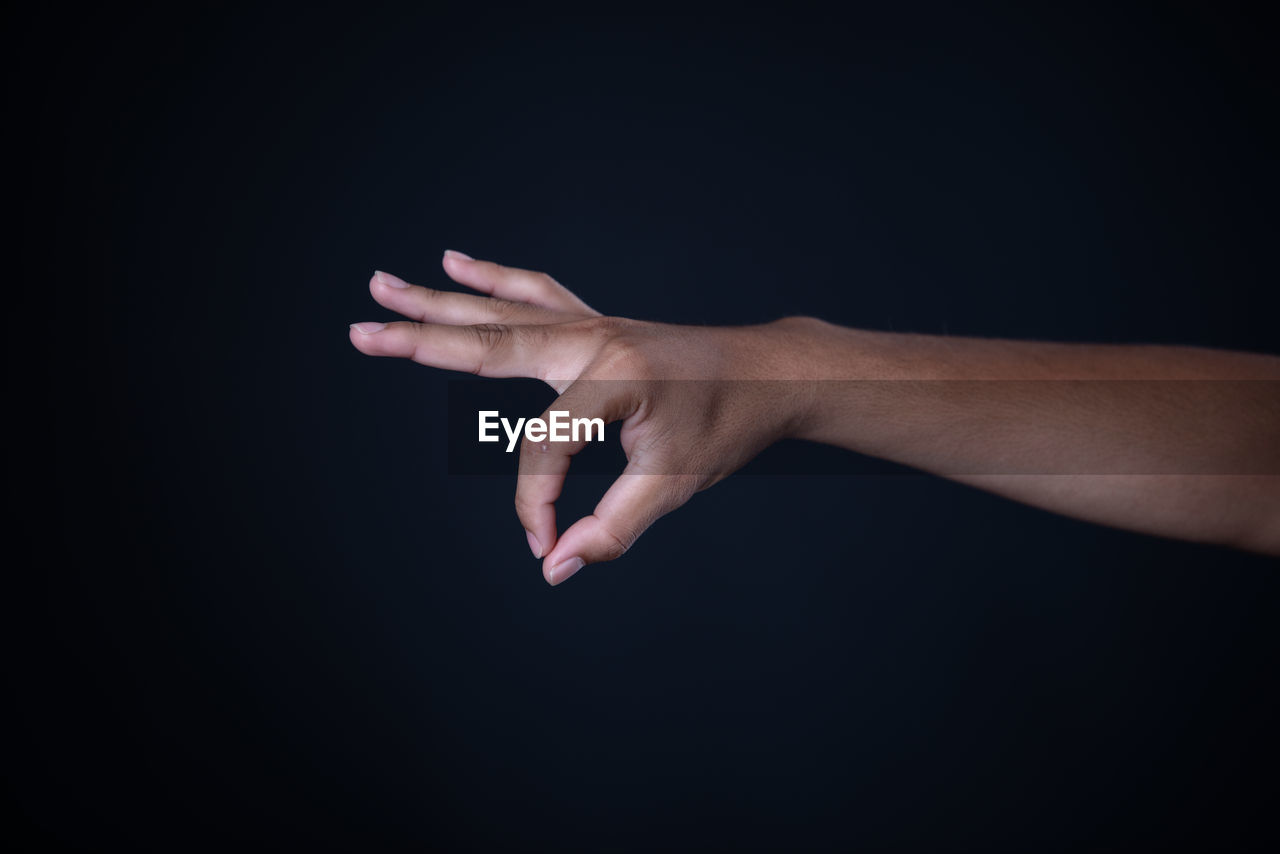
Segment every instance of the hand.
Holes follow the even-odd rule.
[[[814,321],[797,317],[753,327],[691,327],[604,317],[546,274],[505,267],[450,251],[443,258],[444,271],[456,282],[488,295],[480,296],[414,286],[379,271],[369,284],[375,301],[413,321],[352,324],[350,335],[353,345],[366,355],[406,357],[425,365],[493,377],[531,377],[547,382],[561,395],[547,410],[567,410],[574,416],[622,422],[620,440],[629,464],[592,512],[558,535],[555,507],[573,456],[586,442],[521,443],[515,505],[533,554],[543,560],[543,575],[550,584],[559,584],[585,565],[619,558],[656,519],[687,502],[693,494],[732,473],[777,439],[793,434],[807,407],[801,387],[775,381],[793,376],[801,361],[794,356],[795,344]]]

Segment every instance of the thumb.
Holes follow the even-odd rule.
[[[585,565],[613,560],[624,554],[657,519],[687,502],[696,490],[696,478],[685,475],[640,474],[633,465],[629,465],[607,491],[591,515],[578,520],[561,535],[543,563],[544,577],[553,587],[571,576]]]

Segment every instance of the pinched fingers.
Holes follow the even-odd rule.
[[[577,521],[562,534],[543,561],[543,574],[548,583],[556,586],[588,564],[609,561],[620,558],[650,526],[665,514],[685,504],[697,489],[699,479],[692,475],[644,473],[630,464],[604,495],[592,514]]]
[[[560,495],[573,456],[579,453],[589,442],[603,439],[603,425],[628,418],[638,405],[631,388],[621,383],[595,383],[587,381],[571,385],[542,415],[542,422],[554,425],[557,414],[568,441],[555,439],[549,434],[544,441],[530,441],[528,436],[522,441],[515,499],[516,510],[535,557],[542,558],[556,544],[557,534],[555,504]]]

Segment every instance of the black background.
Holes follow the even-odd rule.
[[[1167,342],[1274,351],[1277,33],[1241,7],[909,4],[854,6],[841,12],[552,11],[549,7],[276,5],[40,7],[11,13],[5,29],[13,252],[8,351],[12,419],[34,435],[11,443],[8,707],[17,713],[5,767],[15,830],[57,847],[181,850],[269,842],[317,848],[740,849],[1043,850],[1274,845],[1279,574],[1266,558],[1092,527],[927,477],[731,478],[656,525],[624,559],[548,588],[511,508],[514,477],[445,477],[441,419],[448,374],[355,353],[346,324],[389,317],[366,293],[374,267],[438,286],[443,248],[550,272],[603,312],[666,321],[738,323],[800,313],[867,328],[1067,340]],[[587,513],[606,481],[571,480],[564,515]]]

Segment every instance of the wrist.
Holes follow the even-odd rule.
[[[840,403],[839,387],[850,384],[837,381],[856,378],[858,371],[866,366],[867,358],[859,353],[866,350],[859,331],[838,326],[811,316],[788,316],[764,325],[771,344],[771,378],[779,384],[778,403],[787,413],[785,438],[817,440],[828,431],[823,426],[835,416]]]

